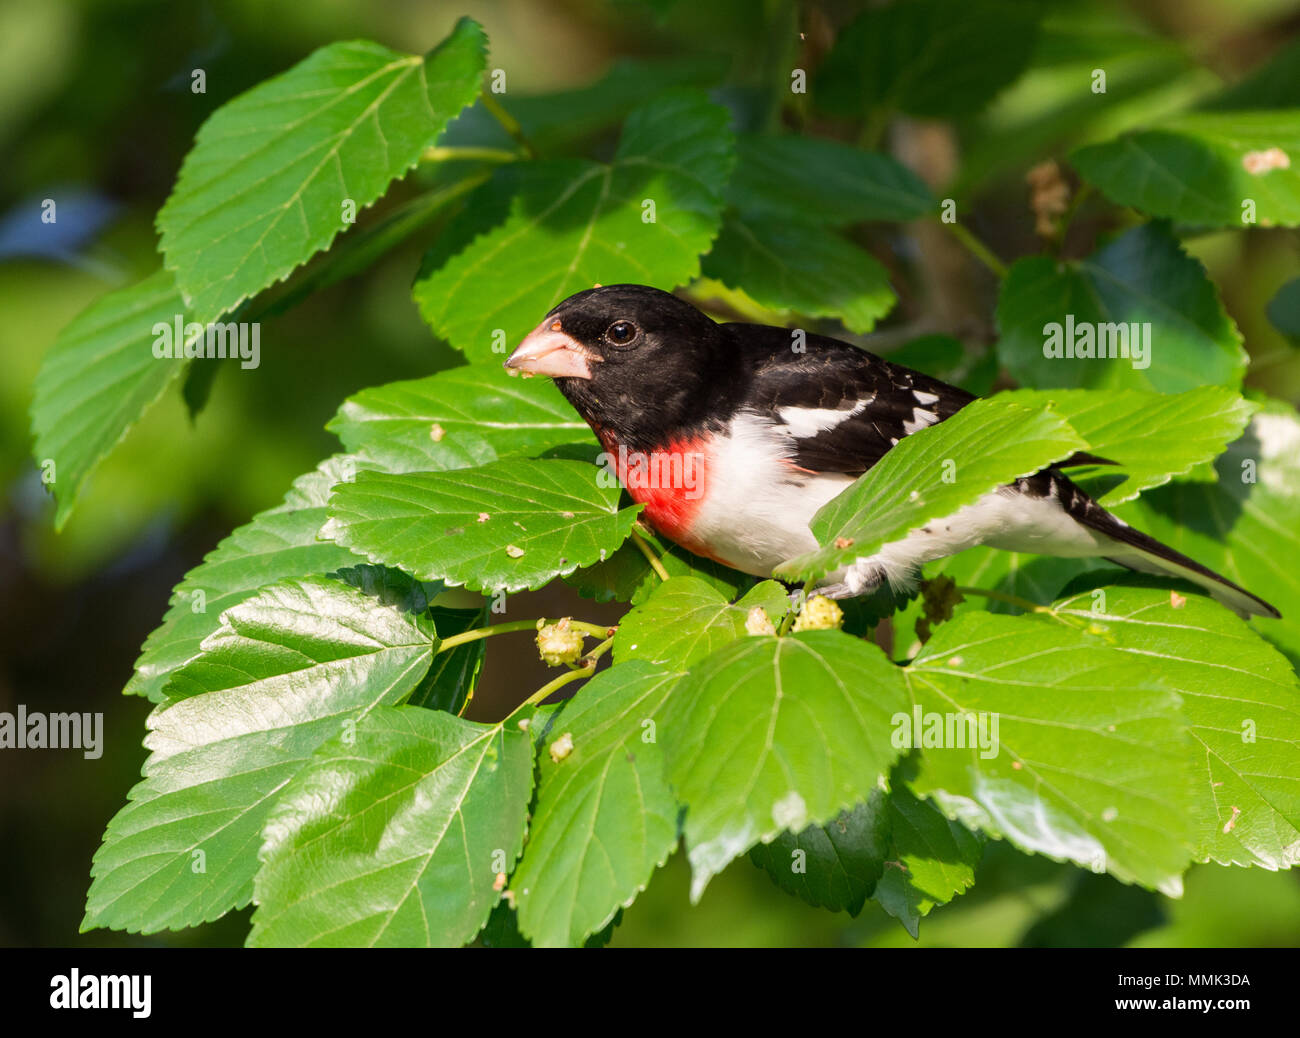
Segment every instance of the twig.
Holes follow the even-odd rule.
[[[442,640],[435,654],[443,652],[465,643],[501,634],[523,631],[538,631],[538,619],[531,619],[478,628],[448,637]],[[607,638],[610,627],[571,619],[570,626],[594,638]]]
[[[955,237],[1000,280],[1007,276],[1008,268],[973,232],[960,223],[942,224]]]
[[[484,107],[497,121],[511,138],[515,140],[528,158],[536,158],[536,151],[523,133],[522,128],[518,121],[505,110],[490,92],[486,91],[480,95]]]
[[[670,575],[649,544],[633,529],[631,533],[631,539],[646,558],[652,569],[662,581],[670,580]]]

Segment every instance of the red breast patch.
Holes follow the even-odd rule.
[[[602,432],[599,436],[620,481],[634,501],[644,505],[643,516],[658,532],[689,547],[688,531],[704,499],[707,483],[707,458],[704,439],[670,441],[663,449],[649,452],[631,451]]]

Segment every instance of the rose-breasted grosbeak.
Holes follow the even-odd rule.
[[[789,329],[742,323],[718,324],[691,305],[666,292],[640,285],[609,285],[577,293],[556,306],[505,362],[508,370],[549,375],[613,457],[630,495],[645,506],[644,516],[659,532],[691,551],[763,578],[782,562],[818,546],[808,524],[815,513],[905,437],[951,416],[975,398],[955,387],[831,338],[807,334],[800,352]],[[1186,578],[1241,614],[1279,616],[1277,610],[1253,594],[1115,518],[1053,466],[991,493],[943,520],[935,521],[827,578],[820,592],[837,598],[871,591],[884,580],[899,588],[914,581],[923,563],[981,544],[1008,550],[1072,557],[1102,556],[1132,569]],[[641,459],[644,472],[687,474],[690,479],[628,479],[628,458]],[[1069,462],[1102,460],[1083,454]]]

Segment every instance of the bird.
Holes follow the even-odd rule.
[[[907,437],[946,420],[977,398],[964,390],[831,337],[753,323],[720,323],[672,293],[640,284],[610,284],[575,293],[556,305],[504,361],[509,374],[546,375],[596,434],[608,463],[656,532],[697,555],[764,579],[784,562],[819,547],[809,524],[816,512],[870,469]],[[1012,551],[1067,557],[1100,557],[1133,570],[1190,580],[1240,616],[1281,616],[1276,608],[1223,576],[1141,532],[1107,511],[1060,470],[1072,464],[1111,464],[1107,460],[1083,452],[999,488],[824,577],[813,590],[833,600],[868,594],[887,583],[895,592],[914,589],[925,563],[980,545]]]

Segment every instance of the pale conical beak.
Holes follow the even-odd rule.
[[[545,321],[525,337],[517,348],[504,363],[506,369],[531,374],[547,375],[554,378],[563,377],[591,379],[590,362],[599,358],[594,357],[576,340],[561,330],[560,320],[552,318]]]

